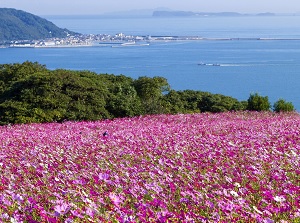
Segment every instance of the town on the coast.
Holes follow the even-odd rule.
[[[110,45],[113,47],[119,45],[119,46],[136,45],[148,45],[152,41],[161,41],[184,40],[199,40],[204,38],[196,36],[148,36],[126,35],[123,33],[119,33],[115,35],[103,34],[85,34],[69,35],[64,38],[49,38],[42,40],[20,40],[12,41],[8,44],[6,44],[6,47],[32,47],[36,48],[41,47],[64,47],[97,46],[101,46]]]
[[[183,41],[206,40],[271,40],[267,38],[208,38],[197,36],[151,36],[149,35],[145,36],[131,35],[127,35],[123,33],[119,33],[114,35],[104,34],[83,34],[69,35],[63,38],[49,38],[41,40],[20,40],[10,41],[9,43],[5,43],[2,47],[23,48],[32,48],[71,47],[99,46],[109,46],[113,47],[132,46],[141,46],[148,45],[152,42],[165,41]]]

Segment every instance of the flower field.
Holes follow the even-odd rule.
[[[278,222],[300,222],[300,117],[298,113],[278,114],[273,113],[241,112],[232,113],[181,115],[161,115],[88,122],[73,122],[4,126],[0,127],[0,222],[158,222],[263,222],[267,223]]]

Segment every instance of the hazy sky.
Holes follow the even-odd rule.
[[[181,1],[175,0],[0,0],[0,7],[13,8],[24,10],[39,15],[45,15],[90,14],[100,14],[108,12],[123,11],[138,9],[152,9],[160,7],[165,7],[174,10],[181,10],[199,12],[220,12],[225,11],[249,13],[269,12],[280,13],[289,13],[300,12],[300,0],[185,0]]]

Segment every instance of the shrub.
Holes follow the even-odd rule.
[[[287,102],[283,99],[279,99],[279,100],[275,102],[273,106],[273,110],[276,112],[290,112],[295,111],[295,109],[292,103],[291,102]]]
[[[269,111],[271,106],[269,101],[268,96],[262,97],[264,96],[261,96],[257,93],[253,94],[250,94],[250,97],[248,99],[248,103],[247,110],[252,111]]]

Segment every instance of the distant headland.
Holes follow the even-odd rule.
[[[63,38],[72,35],[77,34],[69,30],[60,28],[51,22],[45,19],[27,12],[20,10],[9,8],[0,8],[0,43],[8,42],[12,41],[29,40],[33,40],[51,38]]]

